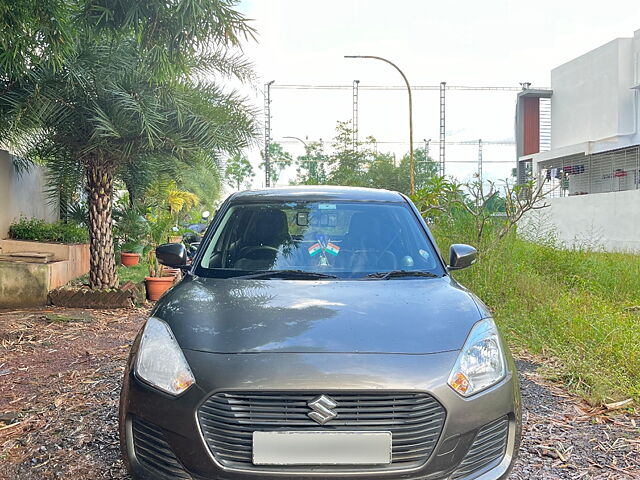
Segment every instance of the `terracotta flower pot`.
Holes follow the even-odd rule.
[[[140,258],[140,253],[121,252],[121,262],[123,266],[129,267],[134,266],[139,264]]]
[[[145,277],[145,280],[148,300],[153,301],[157,300],[173,285],[175,278],[174,276],[168,276],[166,277]]]
[[[184,238],[180,235],[176,235],[174,236],[170,236],[168,237],[169,243],[181,243],[183,239]]]

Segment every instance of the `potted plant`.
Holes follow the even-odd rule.
[[[135,207],[127,207],[120,212],[117,219],[116,228],[117,234],[121,243],[120,248],[121,264],[127,267],[133,266],[138,264],[143,250],[142,239],[147,235],[149,227],[140,209]]]
[[[139,264],[140,259],[143,248],[142,245],[128,242],[121,245],[120,258],[121,256],[121,264],[126,267],[131,267]]]
[[[155,254],[155,247],[165,242],[172,225],[172,219],[168,212],[156,208],[155,211],[147,215],[149,230],[149,237],[151,248],[148,253],[149,276],[145,278],[148,301],[157,301],[172,285],[176,277],[173,275],[164,275],[163,266],[159,264]]]
[[[165,291],[169,289],[179,275],[179,271],[168,270],[160,265],[155,255],[155,247],[161,244],[171,240],[170,235],[175,236],[178,242],[182,242],[182,237],[174,234],[179,231],[177,227],[180,217],[180,212],[193,208],[198,203],[198,197],[192,193],[186,191],[178,190],[175,182],[171,182],[165,186],[158,183],[151,187],[149,195],[154,204],[147,216],[149,228],[149,237],[151,249],[148,254],[149,270],[149,276],[145,278],[147,289],[147,299],[156,301]]]

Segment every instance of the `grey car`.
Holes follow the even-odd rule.
[[[315,186],[248,191],[232,195],[217,212],[190,266],[183,245],[169,244],[158,247],[157,256],[162,263],[185,270],[185,277],[159,300],[132,347],[124,376],[120,409],[120,437],[124,459],[134,479],[383,479],[506,479],[518,452],[521,432],[521,404],[515,365],[486,305],[452,278],[450,271],[472,265],[476,251],[468,245],[452,245],[448,262],[441,257],[428,227],[411,201],[400,193],[373,189]]]

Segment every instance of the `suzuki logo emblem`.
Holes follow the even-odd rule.
[[[313,410],[307,414],[309,417],[321,425],[323,425],[329,421],[337,417],[337,413],[333,410],[337,405],[337,403],[329,397],[324,395],[322,395],[307,403],[309,404],[307,405]]]

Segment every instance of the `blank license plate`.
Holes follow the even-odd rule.
[[[392,432],[283,432],[253,432],[253,464],[260,465],[378,465],[391,463]]]

